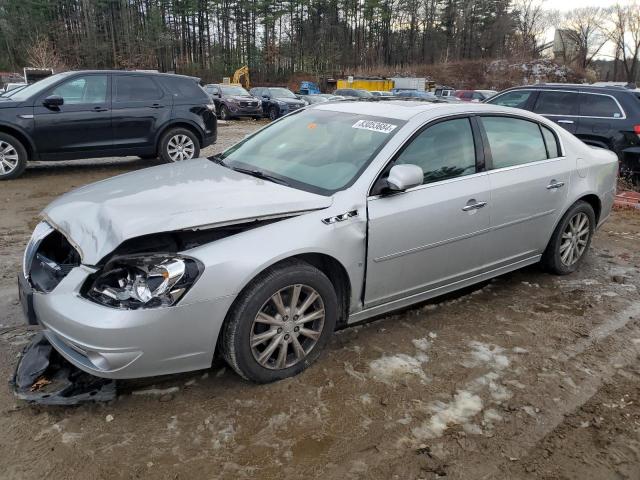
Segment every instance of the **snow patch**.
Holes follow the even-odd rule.
[[[471,360],[463,363],[464,366],[471,368],[483,363],[497,370],[502,370],[510,366],[509,358],[504,353],[504,349],[496,345],[483,343],[478,341],[473,341],[469,343],[472,350],[470,354]]]
[[[419,359],[415,357],[404,354],[397,354],[392,356],[384,356],[376,360],[372,361],[369,365],[370,370],[373,377],[386,383],[390,383],[399,378],[413,375],[418,377],[424,381],[427,381],[427,377],[422,369],[422,365],[424,358]]]
[[[432,404],[429,408],[434,414],[420,426],[413,428],[412,432],[415,438],[419,440],[433,439],[439,437],[451,426],[458,424],[466,424],[476,415],[482,410],[483,404],[482,400],[479,396],[464,390],[459,390],[450,402],[445,403],[439,401]]]

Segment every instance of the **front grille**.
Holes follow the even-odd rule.
[[[240,104],[241,107],[255,107],[259,104],[257,102],[245,101],[241,101]]]
[[[67,275],[72,269],[80,265],[80,256],[77,251],[60,232],[53,230],[41,240],[37,246],[25,265],[26,269],[25,273],[28,279],[35,290],[47,293],[52,291]]]

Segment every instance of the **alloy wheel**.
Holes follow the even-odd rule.
[[[19,162],[19,158],[18,153],[15,147],[11,144],[4,140],[0,140],[0,176],[9,174],[15,170],[18,166]]]
[[[323,300],[317,291],[308,285],[297,284],[285,287],[274,294],[265,302],[254,319],[251,329],[250,342],[253,357],[263,367],[274,370],[278,370],[288,368],[299,363],[305,359],[321,337],[325,321],[325,310]]]
[[[189,160],[194,157],[195,147],[193,141],[186,135],[182,134],[178,134],[171,137],[167,145],[167,152],[172,162],[175,162]]]
[[[583,212],[577,212],[569,221],[562,235],[560,247],[560,256],[562,263],[566,266],[570,266],[576,263],[582,256],[587,246],[590,234],[590,221],[588,216]]]

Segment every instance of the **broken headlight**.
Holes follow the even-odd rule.
[[[142,255],[114,258],[100,271],[89,278],[84,292],[86,297],[105,306],[124,309],[154,308],[171,306],[177,303],[180,299],[196,281],[203,269],[202,265],[194,259],[172,254]]]

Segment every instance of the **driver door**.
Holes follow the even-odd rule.
[[[112,147],[113,137],[111,117],[111,76],[107,74],[85,74],[68,79],[49,90],[34,106],[35,133],[34,140],[41,159],[68,159],[85,157],[89,151],[92,157],[101,151],[107,151]],[[58,107],[45,107],[42,102],[44,98],[51,95],[63,97],[64,103]]]
[[[490,222],[490,186],[487,174],[477,156],[482,157],[482,150],[475,141],[471,120],[465,116],[433,123],[413,137],[394,160],[395,164],[416,164],[424,171],[424,184],[397,194],[371,196],[368,200],[369,225],[365,307],[371,307],[427,291],[433,291],[477,274],[486,268]]]

